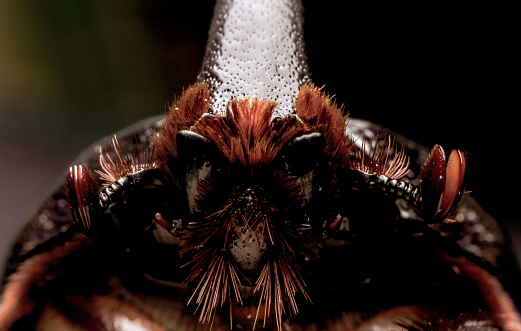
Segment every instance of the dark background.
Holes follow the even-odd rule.
[[[63,182],[67,167],[77,154],[95,140],[112,133],[140,119],[164,113],[166,105],[194,82],[202,61],[213,5],[212,1],[184,3],[163,0],[141,1],[79,1],[56,0],[36,2],[0,2],[0,254],[4,258],[19,229],[56,183]],[[519,80],[514,71],[514,49],[519,40],[514,35],[513,8],[472,4],[473,6],[421,4],[411,6],[344,4],[324,1],[305,1],[305,38],[313,81],[338,99],[354,117],[368,119],[430,147],[439,142],[447,150],[458,147],[469,153],[469,188],[484,207],[501,221],[507,233],[515,238],[514,247],[519,256],[521,227],[517,213],[519,201],[517,122],[518,102],[514,102],[514,85]]]

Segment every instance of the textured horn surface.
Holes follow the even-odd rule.
[[[297,96],[300,85],[310,82],[308,67],[304,49],[302,5],[299,1],[286,0],[282,1],[276,0],[243,0],[237,1],[224,0],[217,1],[210,29],[208,42],[202,67],[198,77],[198,82],[208,83],[211,91],[212,110],[216,114],[224,115],[228,102],[235,98],[257,97],[275,101],[279,104],[273,117],[285,117],[292,113],[293,98]]]

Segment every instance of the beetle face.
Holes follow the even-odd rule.
[[[278,324],[285,305],[289,305],[292,311],[296,311],[294,296],[297,288],[305,293],[300,271],[306,261],[314,254],[315,244],[311,237],[302,233],[302,228],[309,229],[309,217],[306,212],[310,204],[314,188],[313,172],[318,164],[321,154],[322,134],[311,131],[297,116],[272,120],[273,110],[277,104],[258,99],[231,102],[226,116],[204,115],[187,130],[181,130],[175,134],[177,153],[167,153],[165,164],[171,164],[170,172],[184,171],[183,182],[189,213],[185,222],[187,229],[180,254],[192,256],[191,271],[188,281],[200,281],[194,294],[201,298],[199,305],[208,309],[201,312],[201,319],[208,322],[218,305],[211,300],[216,293],[225,301],[234,292],[236,303],[243,302],[238,287],[256,289],[260,294],[260,305],[275,306]],[[159,149],[172,144],[165,142],[172,134],[160,137],[156,143]],[[207,279],[219,279],[218,285],[209,287],[204,285]],[[178,159],[170,159],[175,154]],[[171,123],[165,122],[163,128]]]

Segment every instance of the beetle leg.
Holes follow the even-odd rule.
[[[72,211],[73,217],[76,223],[80,224],[83,228],[89,232],[93,231],[96,225],[93,221],[100,215],[100,209],[98,191],[98,186],[92,175],[84,164],[76,165],[70,167],[67,177],[68,199]]]
[[[436,222],[442,221],[452,209],[456,206],[463,191],[463,185],[466,166],[466,157],[464,153],[458,150],[452,150],[447,164],[444,150],[441,146],[435,145],[420,172],[422,201],[423,205],[422,211],[425,219],[429,221]]]

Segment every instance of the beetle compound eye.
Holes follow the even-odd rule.
[[[291,176],[296,178],[302,188],[307,203],[311,201],[315,184],[314,173],[318,165],[323,148],[324,139],[322,134],[317,132],[297,136],[285,146],[281,151],[275,162],[280,164],[281,167]]]
[[[290,141],[281,151],[276,161],[281,162],[283,168],[287,170],[290,175],[298,177],[307,173],[313,169],[317,164],[323,149],[323,137],[321,133],[315,132],[313,133],[305,134],[297,137]]]
[[[185,130],[181,130],[177,135],[177,150],[180,162],[184,168],[184,181],[188,206],[190,213],[194,213],[197,208],[196,201],[199,195],[198,187],[210,174],[212,170],[212,165],[217,156],[217,152],[214,146],[211,145],[208,140],[199,134]]]

